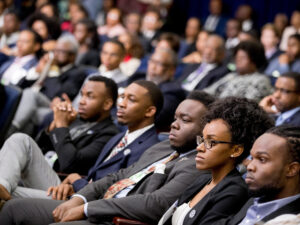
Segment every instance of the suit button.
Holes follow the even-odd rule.
[[[196,210],[194,209],[189,213],[189,217],[192,218],[195,216],[196,212]]]

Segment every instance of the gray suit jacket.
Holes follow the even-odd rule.
[[[86,197],[88,204],[88,220],[93,223],[98,223],[101,221],[112,221],[113,216],[119,216],[139,220],[150,223],[157,223],[162,215],[181,194],[202,172],[198,171],[195,166],[195,162],[194,158],[196,153],[195,151],[190,152],[185,156],[176,159],[166,164],[165,174],[153,173],[149,174],[136,184],[134,188],[128,193],[127,197],[122,198],[102,199],[106,191],[111,185],[120,180],[129,177],[145,168],[155,162],[170,155],[174,151],[170,147],[169,141],[167,140],[157,144],[147,150],[142,156],[139,161],[127,168],[123,169],[116,173],[111,174],[99,180],[88,185],[77,193]]]

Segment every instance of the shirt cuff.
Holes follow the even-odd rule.
[[[85,203],[84,206],[84,213],[87,218],[88,216],[88,203]]]
[[[87,199],[82,195],[78,194],[74,194],[74,196],[73,194],[71,198],[76,197],[82,198],[81,199],[85,202],[83,203],[87,203]]]

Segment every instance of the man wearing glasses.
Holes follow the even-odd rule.
[[[260,106],[267,112],[274,116],[276,127],[283,124],[287,124],[295,126],[300,126],[300,73],[290,72],[282,75],[278,78],[275,84],[275,89],[272,95],[266,97],[260,102]]]

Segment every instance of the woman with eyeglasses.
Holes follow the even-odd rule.
[[[247,187],[240,173],[237,171],[236,166],[244,160],[248,156],[253,143],[264,132],[274,124],[266,113],[253,101],[242,98],[230,97],[214,102],[211,106],[204,119],[204,123],[203,136],[197,136],[197,145],[196,165],[197,169],[210,171],[210,173],[204,174],[194,180],[195,181],[182,195],[164,215],[160,220],[159,225],[201,225],[205,224],[210,225],[239,211],[242,205],[247,201],[248,197]]]

